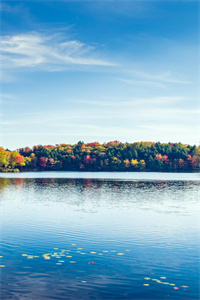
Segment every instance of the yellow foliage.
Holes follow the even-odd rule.
[[[137,159],[132,159],[131,162],[131,166],[136,167],[138,164],[139,163]]]

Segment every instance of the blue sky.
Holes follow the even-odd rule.
[[[1,118],[1,143],[3,147],[13,149],[26,146],[68,143],[74,144],[80,140],[87,142],[98,141],[102,143],[114,140],[125,142],[145,141],[178,142],[199,145],[198,130],[198,15],[199,9],[197,1],[144,0],[136,1],[52,1],[16,1],[2,1],[0,5],[1,15],[1,36],[0,49],[2,57]]]

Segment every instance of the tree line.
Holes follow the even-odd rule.
[[[97,142],[87,143],[81,141],[73,145],[69,144],[45,145],[38,145],[31,148],[27,147],[18,149],[14,151],[0,147],[0,172],[38,171],[121,171],[163,171],[167,172],[188,171],[196,171],[200,169],[200,147],[179,143],[142,142],[128,143],[122,143],[118,141],[113,141],[101,144]]]

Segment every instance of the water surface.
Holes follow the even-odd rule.
[[[182,299],[199,299],[199,249],[198,206],[199,174],[139,173],[116,173],[43,172],[39,173],[1,174],[0,183],[1,215],[1,230],[0,261],[1,299]]]

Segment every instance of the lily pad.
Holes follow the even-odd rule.
[[[149,286],[149,284],[143,284],[143,286]]]

